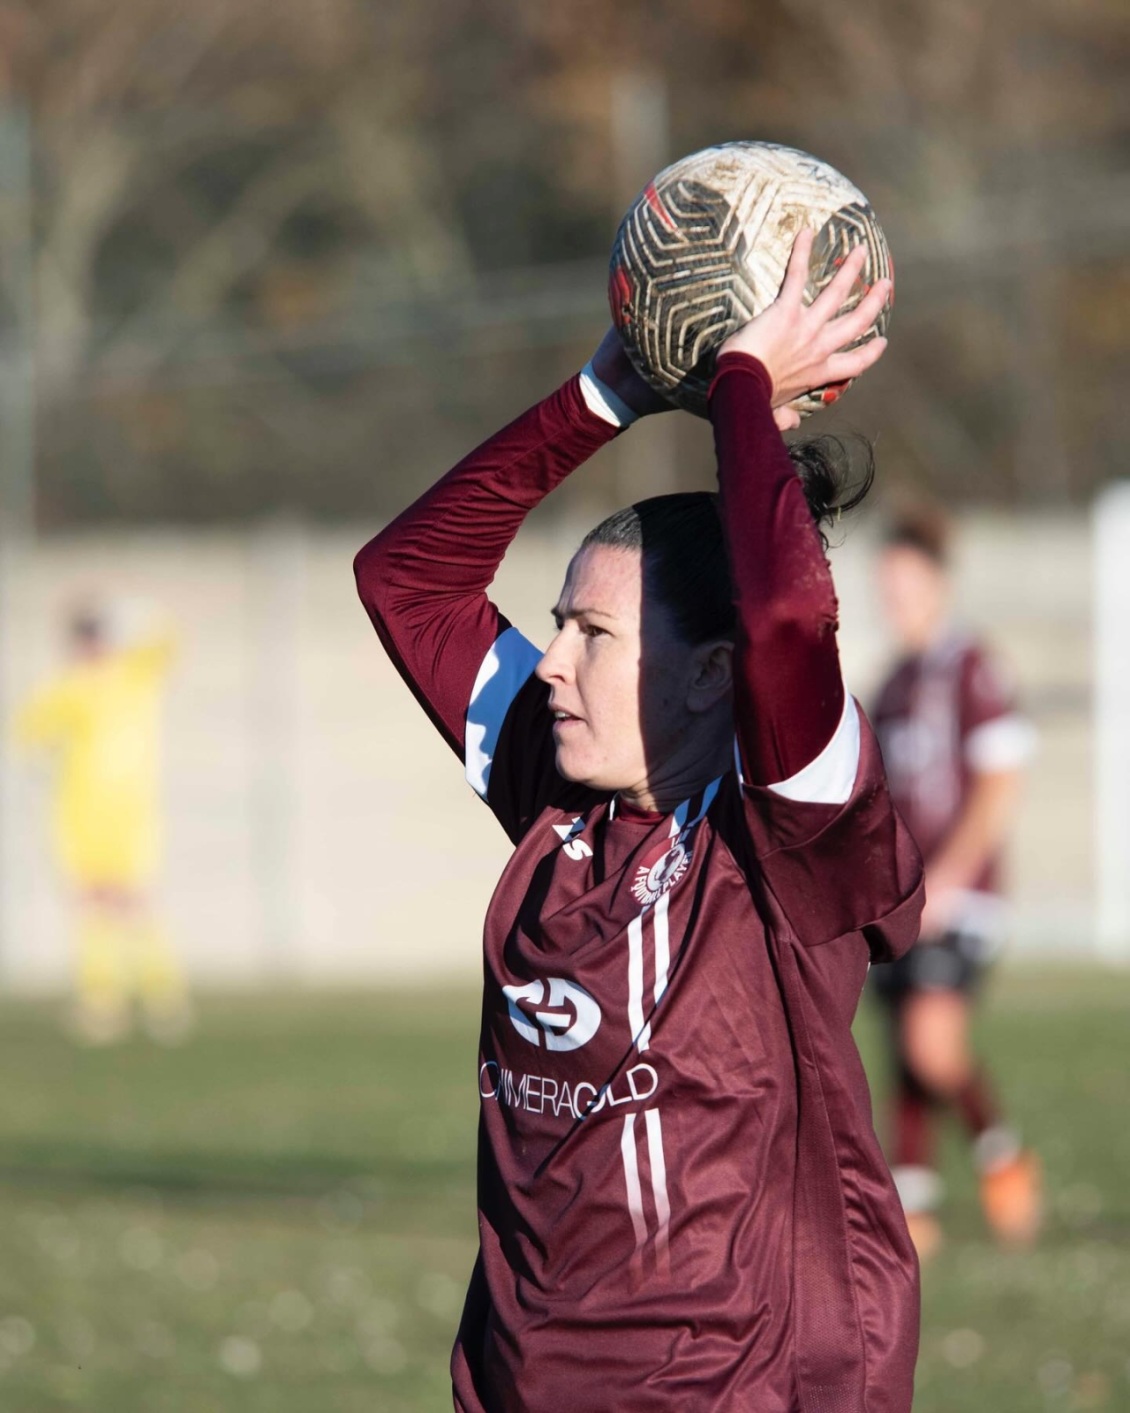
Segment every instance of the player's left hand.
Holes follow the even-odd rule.
[[[759,358],[772,378],[775,420],[781,431],[799,427],[800,415],[786,405],[810,389],[855,379],[877,362],[887,347],[887,339],[876,336],[856,348],[849,347],[871,328],[891,293],[892,281],[878,280],[850,312],[840,313],[867,260],[866,247],[855,246],[833,278],[809,306],[804,303],[814,233],[806,228],[797,236],[777,300],[728,338],[719,349],[719,356],[735,351]]]
[[[593,371],[601,383],[620,398],[625,404],[640,416],[675,410],[674,405],[648,384],[635,369],[614,326],[610,327],[592,357]]]

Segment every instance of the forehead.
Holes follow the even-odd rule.
[[[578,551],[569,566],[558,603],[559,610],[595,609],[620,618],[639,617],[642,589],[641,557],[638,551],[595,545]]]
[[[945,571],[937,562],[921,550],[913,546],[904,544],[895,544],[884,547],[879,566],[885,571],[906,575],[912,574],[927,577],[943,577]]]

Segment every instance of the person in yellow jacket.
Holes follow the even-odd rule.
[[[74,1017],[76,1036],[90,1043],[111,1043],[129,1033],[135,1001],[153,1038],[168,1041],[184,1038],[192,1018],[183,976],[154,910],[153,892],[162,849],[159,785],[162,704],[174,647],[171,633],[153,624],[128,624],[127,614],[83,607],[69,623],[70,665],[54,680],[39,688],[19,711],[15,725],[18,746],[51,751],[55,757],[53,838],[56,860],[77,907],[77,994]]]

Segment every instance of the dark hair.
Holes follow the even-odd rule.
[[[585,536],[580,549],[596,546],[636,550],[643,554],[645,583],[657,601],[667,609],[684,640],[692,644],[732,636],[736,628],[732,588],[716,494],[702,491],[664,495],[643,500],[610,515]],[[829,547],[824,528],[861,503],[875,480],[872,447],[863,437],[852,439],[856,451],[837,436],[824,436],[788,447],[824,548]]]
[[[883,536],[883,543],[890,547],[903,547],[915,550],[939,567],[945,568],[949,564],[951,547],[951,524],[948,515],[938,506],[924,500],[904,504],[892,517]]]
[[[87,646],[100,646],[105,636],[105,624],[101,615],[96,608],[86,605],[72,609],[67,625],[69,634],[74,642]]]

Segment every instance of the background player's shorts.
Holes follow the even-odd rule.
[[[985,974],[998,952],[996,939],[969,929],[948,931],[939,941],[919,941],[904,956],[889,964],[876,964],[870,970],[870,984],[875,994],[885,1001],[894,1002],[913,991],[950,990],[971,996],[976,993]]]

